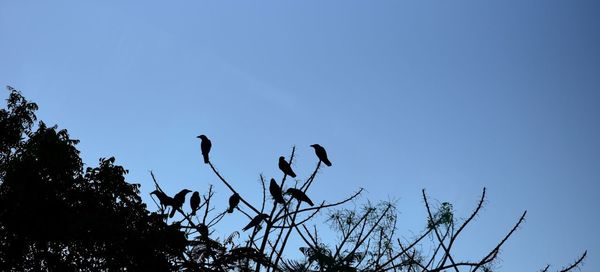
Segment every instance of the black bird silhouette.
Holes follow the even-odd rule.
[[[155,190],[149,194],[155,194],[161,205],[166,208],[167,206],[171,206],[173,202],[173,198],[170,197],[163,192],[159,190]]]
[[[267,219],[268,217],[269,219],[269,215],[262,213],[263,214],[259,214],[252,219],[243,229],[243,231],[245,231],[253,227],[255,227],[259,225],[262,221]]]
[[[198,191],[195,191],[192,195],[190,199],[190,207],[192,211],[191,215],[195,215],[198,208],[199,208],[200,202],[200,195]]]
[[[209,235],[209,230],[207,226],[205,224],[201,223],[197,225],[196,226],[196,230],[199,232],[200,236],[203,240],[207,240]]]
[[[210,140],[204,135],[200,135],[196,137],[201,139],[201,151],[204,159],[204,163],[207,164],[209,163],[209,153],[211,149],[212,145]]]
[[[172,209],[170,214],[169,216],[171,219],[174,215],[177,209],[181,209],[185,201],[185,197],[187,193],[191,192],[191,191],[187,189],[183,189],[173,197]]]
[[[278,165],[280,169],[283,173],[292,177],[293,178],[297,177],[296,176],[290,165],[285,159],[283,156],[280,156]]]
[[[240,201],[240,197],[238,193],[234,193],[229,199],[229,207],[227,211],[229,213],[233,213],[234,209],[236,208]]]
[[[327,156],[326,150],[321,146],[318,144],[314,144],[310,146],[315,149],[315,152],[320,161],[322,161],[325,165],[330,166],[332,165]]]
[[[286,192],[286,194],[289,194],[294,198],[300,202],[301,201],[303,201],[307,203],[311,206],[314,206],[314,204],[308,197],[305,193],[298,189],[293,188],[289,188]]]
[[[285,201],[282,194],[282,190],[273,178],[271,178],[270,183],[269,190],[272,196],[276,203],[283,204],[285,204]]]

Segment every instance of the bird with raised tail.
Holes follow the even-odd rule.
[[[283,156],[280,156],[278,165],[280,170],[286,175],[288,175],[295,179],[296,175],[292,169],[290,165],[285,159]]]
[[[243,231],[245,231],[253,227],[255,227],[259,225],[262,221],[267,219],[268,217],[269,219],[269,215],[262,213],[254,217],[243,229]]]
[[[325,165],[330,166],[332,166],[332,164],[329,160],[325,149],[323,147],[318,144],[314,144],[310,146],[315,149],[315,152],[320,161],[322,161]]]
[[[204,135],[200,135],[196,137],[201,139],[201,150],[205,164],[208,164],[209,162],[209,153],[211,149],[212,145],[210,140]]]
[[[292,197],[300,202],[305,202],[311,206],[314,206],[314,204],[306,194],[300,190],[295,188],[289,188],[286,192],[286,194],[290,194]]]

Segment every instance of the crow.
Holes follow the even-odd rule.
[[[190,207],[192,211],[191,215],[195,215],[197,210],[199,207],[201,199],[200,200],[200,195],[198,191],[195,191],[192,195],[190,199]]]
[[[278,165],[280,170],[286,175],[288,175],[295,179],[296,175],[292,169],[290,165],[285,159],[283,156],[280,156]]]
[[[282,194],[282,190],[273,178],[271,178],[270,183],[269,190],[272,196],[276,203],[283,204],[285,204],[285,201]]]
[[[322,161],[325,165],[330,166],[332,165],[327,156],[326,150],[321,146],[318,144],[314,144],[310,146],[315,149],[315,152],[320,161]]]
[[[183,189],[173,197],[172,208],[171,212],[169,216],[171,218],[173,217],[176,211],[176,210],[181,209],[182,206],[185,201],[185,197],[187,193],[191,192],[191,191],[187,189]]]
[[[201,223],[197,225],[196,224],[196,229],[200,235],[201,239],[206,240],[208,239],[209,234],[209,230],[207,226],[205,224]]]
[[[170,197],[163,192],[159,190],[155,190],[149,194],[155,194],[158,199],[162,207],[165,208],[168,206],[171,206],[173,202],[173,198]]]
[[[240,197],[238,193],[234,193],[229,199],[229,207],[227,211],[229,213],[233,213],[234,210],[238,205],[240,201]]]
[[[311,206],[314,206],[314,204],[308,197],[305,193],[298,189],[293,188],[289,188],[286,192],[286,194],[290,194],[293,198],[297,199],[299,202],[303,201],[307,203]]]
[[[207,164],[209,163],[209,153],[211,149],[212,145],[210,140],[204,135],[200,135],[196,137],[201,139],[201,151],[204,159],[204,163]]]
[[[269,219],[269,215],[262,213],[254,217],[243,229],[243,231],[245,231],[253,227],[255,227],[259,225],[262,221],[267,219],[268,217]]]

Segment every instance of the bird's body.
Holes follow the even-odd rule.
[[[285,201],[283,197],[282,190],[273,178],[270,182],[269,190],[272,196],[276,203],[283,204],[285,204]]]
[[[190,199],[190,207],[192,211],[191,215],[195,215],[198,208],[199,208],[200,202],[200,195],[198,191],[195,191],[192,195]]]
[[[185,197],[187,193],[191,192],[191,191],[187,189],[184,189],[179,192],[173,197],[172,209],[170,214],[169,216],[171,219],[174,215],[177,209],[181,209],[185,201]]]
[[[205,164],[208,164],[209,162],[209,153],[211,149],[212,145],[210,140],[204,135],[200,135],[196,137],[201,139],[201,150]]]
[[[259,225],[262,221],[270,217],[269,216],[269,215],[262,213],[263,214],[259,214],[252,219],[243,229],[243,231],[245,231],[253,227],[255,227]]]
[[[159,190],[155,190],[149,194],[155,194],[160,203],[163,207],[171,206],[173,202],[173,198],[170,197],[163,192]]]
[[[311,206],[314,206],[314,204],[308,197],[305,193],[298,189],[293,188],[289,188],[286,192],[286,194],[289,194],[294,198],[300,202],[302,201],[305,202]]]
[[[296,175],[292,169],[290,165],[285,159],[283,156],[280,156],[278,165],[280,170],[286,175],[288,175],[295,179]]]
[[[201,223],[197,225],[196,224],[196,229],[200,235],[200,236],[203,240],[207,240],[209,235],[209,230],[207,226],[205,224]]]
[[[314,144],[310,146],[315,149],[315,152],[320,161],[322,161],[325,165],[330,166],[332,165],[327,156],[326,150],[321,146],[318,144]]]
[[[234,209],[236,208],[240,201],[240,197],[239,194],[235,193],[229,198],[229,207],[227,211],[229,213],[233,213]]]

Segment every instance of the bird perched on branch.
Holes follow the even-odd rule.
[[[209,236],[209,230],[207,226],[205,224],[201,223],[197,225],[196,224],[196,229],[200,235],[200,236],[203,240],[207,240]]]
[[[292,169],[290,165],[285,159],[283,156],[280,156],[278,165],[280,170],[286,175],[288,175],[295,179],[296,175]]]
[[[170,197],[163,192],[157,189],[150,193],[151,195],[154,194],[158,199],[162,207],[165,208],[168,206],[171,206],[173,203],[173,198]]]
[[[314,206],[314,204],[308,197],[305,193],[298,189],[293,188],[289,188],[286,192],[286,194],[289,194],[294,198],[300,202],[303,201],[307,203],[311,206]]]
[[[204,159],[204,163],[207,164],[209,163],[209,153],[211,149],[212,145],[210,140],[204,135],[200,135],[196,137],[201,139],[201,151]]]
[[[285,201],[282,194],[282,190],[273,178],[271,178],[270,183],[269,190],[272,196],[276,203],[283,204],[285,204]]]
[[[191,191],[187,189],[184,189],[179,192],[173,197],[172,208],[171,212],[169,216],[171,218],[173,217],[176,211],[176,210],[181,209],[185,201],[185,197],[187,193],[191,192]]]
[[[243,229],[243,231],[245,231],[253,227],[255,227],[259,225],[262,221],[267,219],[268,217],[269,219],[269,215],[262,213],[254,217]]]
[[[240,201],[240,197],[238,193],[234,193],[229,199],[229,207],[227,211],[229,213],[233,213],[234,210],[238,205]]]
[[[330,166],[332,165],[327,156],[326,150],[321,146],[318,144],[314,144],[310,146],[315,149],[315,152],[320,161],[322,161],[325,165]]]
[[[195,191],[192,195],[190,199],[190,207],[192,211],[191,215],[195,215],[199,207],[201,199],[200,200],[200,195],[198,191]]]

